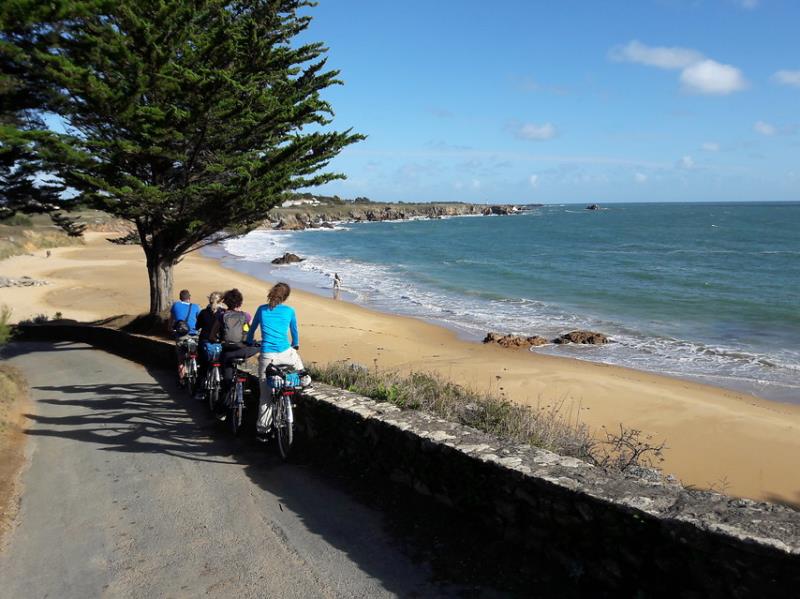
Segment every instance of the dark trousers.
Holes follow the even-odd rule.
[[[232,361],[238,358],[248,358],[254,355],[259,351],[258,348],[246,346],[238,347],[235,346],[230,348],[224,346],[221,356],[221,361],[223,368],[223,385],[227,387],[233,375],[233,368]]]

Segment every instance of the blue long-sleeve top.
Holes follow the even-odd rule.
[[[290,347],[299,345],[299,338],[295,311],[292,307],[282,304],[271,309],[267,304],[259,306],[256,312],[247,336],[247,344],[252,343],[256,330],[260,327],[262,334],[262,342],[261,349],[262,353],[276,353],[284,351]],[[291,333],[291,345],[287,339],[287,331]]]

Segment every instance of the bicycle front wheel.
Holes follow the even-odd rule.
[[[274,422],[278,444],[279,453],[284,460],[288,458],[293,439],[293,416],[291,402],[287,396],[281,395],[278,399],[275,409]]]

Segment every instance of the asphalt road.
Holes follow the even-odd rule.
[[[441,581],[434,582],[428,565],[415,563],[385,523],[385,515],[365,505],[312,468],[281,463],[272,448],[227,434],[197,405],[175,389],[170,376],[78,343],[22,343],[12,346],[7,358],[27,374],[35,406],[29,437],[30,466],[24,474],[21,509],[0,560],[0,597],[73,597],[330,597],[439,596],[463,593],[463,589]]]

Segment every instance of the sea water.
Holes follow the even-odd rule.
[[[595,212],[573,205],[549,205],[520,215],[348,224],[333,229],[294,232],[258,231],[224,242],[226,264],[271,280],[281,279],[329,295],[334,271],[342,277],[344,298],[381,310],[420,317],[455,329],[467,338],[480,339],[489,331],[551,337],[578,328],[607,333],[614,342],[603,346],[545,346],[537,352],[626,366],[751,392],[766,398],[800,402],[800,203],[611,204]],[[298,265],[274,267],[268,261],[288,250],[307,258]]]

